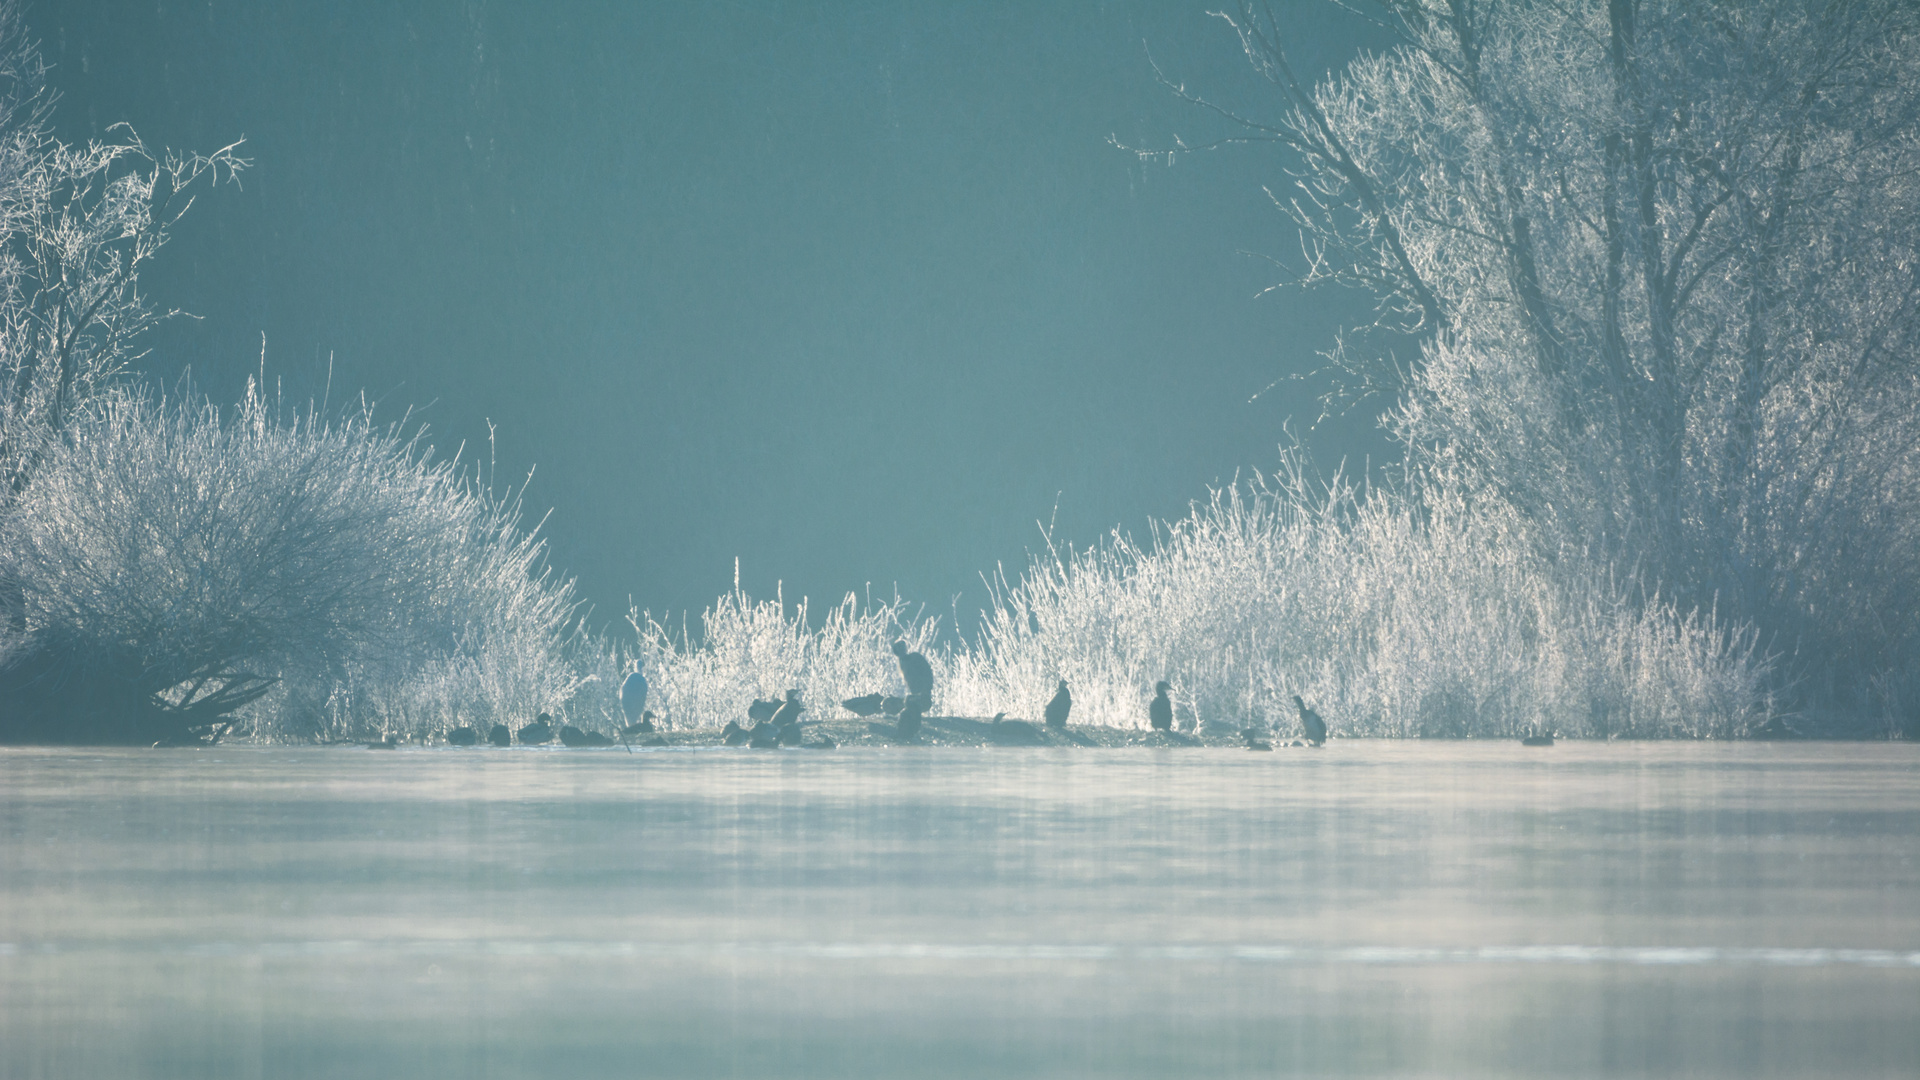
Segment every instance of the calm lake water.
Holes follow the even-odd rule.
[[[421,1077],[1912,1076],[1920,1072],[1920,747],[1901,744],[1515,744],[1337,741],[1321,751],[1122,750],[592,751],[223,748],[193,751],[0,751],[0,1077]]]

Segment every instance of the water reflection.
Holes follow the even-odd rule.
[[[0,1076],[684,1075],[1113,1076],[1314,1074],[1889,1075],[1920,1061],[1919,751],[1904,745],[1565,744],[1545,753],[1496,744],[1339,742],[1321,752],[866,750],[841,752],[229,749],[201,753],[0,751]]]

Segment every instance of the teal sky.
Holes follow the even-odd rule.
[[[215,399],[233,400],[260,361],[296,400],[323,393],[331,356],[334,403],[368,392],[391,419],[419,407],[442,449],[481,448],[492,421],[502,478],[537,467],[527,501],[544,511],[555,564],[575,575],[602,620],[623,614],[628,597],[656,612],[698,610],[731,585],[736,555],[749,592],[831,602],[849,590],[900,591],[938,613],[981,605],[980,571],[1021,566],[1058,502],[1057,539],[1084,545],[1116,526],[1138,532],[1244,467],[1270,467],[1289,417],[1300,431],[1318,414],[1312,383],[1273,381],[1311,369],[1341,323],[1365,310],[1353,295],[1256,295],[1275,273],[1247,251],[1286,256],[1298,243],[1260,188],[1284,182],[1284,159],[1267,148],[1236,148],[1145,166],[1107,141],[1165,145],[1222,131],[1155,83],[1147,49],[1170,75],[1225,101],[1271,115],[1275,103],[1246,69],[1231,32],[1199,3],[455,3],[66,0],[28,8],[61,95],[56,128],[74,140],[126,119],[152,144],[207,151],[245,136],[245,187],[205,194],[145,282],[157,302],[201,316],[165,326],[144,366],[171,380],[187,365]],[[1363,25],[1320,2],[1280,6],[1302,63],[1322,72],[1363,45]],[[1384,451],[1370,415],[1322,427],[1311,439],[1323,462]]]

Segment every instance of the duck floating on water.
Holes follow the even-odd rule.
[[[522,728],[516,733],[519,742],[525,745],[538,745],[550,742],[554,737],[550,715],[544,712],[538,714],[534,722]]]
[[[1241,734],[1247,749],[1251,751],[1271,751],[1272,747],[1269,742],[1258,738],[1254,729],[1249,727],[1242,730]]]
[[[479,733],[475,728],[468,726],[461,726],[448,731],[446,738],[449,745],[466,747],[475,746],[479,741]]]
[[[495,747],[507,747],[511,745],[512,739],[511,733],[505,724],[494,724],[489,732],[486,740]]]
[[[559,738],[564,745],[571,748],[581,748],[604,747],[613,745],[614,740],[601,733],[584,731],[572,725],[567,725],[561,729]]]

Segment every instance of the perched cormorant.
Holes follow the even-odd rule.
[[[549,713],[541,712],[534,722],[520,729],[517,733],[518,741],[526,745],[536,745],[550,742],[554,736]]]
[[[496,747],[506,747],[510,745],[512,740],[511,733],[505,724],[494,724],[487,737],[487,742]]]
[[[626,677],[619,690],[619,701],[628,724],[632,729],[629,733],[640,730],[637,726],[645,716],[645,709],[649,688],[648,683],[641,670],[641,660],[637,657],[632,660],[630,672]]]
[[[464,747],[477,745],[479,738],[479,732],[471,726],[461,726],[453,729],[447,733],[447,742],[451,745]]]
[[[770,719],[777,726],[783,728],[798,724],[800,715],[805,710],[797,689],[788,689],[785,699]]]
[[[1298,710],[1303,731],[1308,744],[1312,746],[1319,746],[1324,743],[1327,735],[1327,729],[1323,720],[1317,712],[1307,707],[1300,696],[1296,694],[1291,696]]]
[[[930,664],[925,656],[918,652],[909,652],[904,641],[896,640],[892,645],[892,652],[896,655],[902,676],[906,683],[909,697],[919,696],[931,699],[934,685],[934,677]]]
[[[729,721],[722,732],[724,746],[737,746],[746,742],[749,737],[748,732],[733,721]]]
[[[1171,731],[1173,716],[1172,707],[1168,694],[1171,688],[1169,682],[1161,681],[1155,684],[1156,695],[1150,704],[1150,724],[1154,730]]]
[[[879,693],[872,693],[863,696],[842,700],[842,706],[859,717],[869,717],[882,713],[886,699]]]
[[[922,720],[930,705],[928,698],[921,695],[911,695],[907,700],[897,721],[897,727],[900,737],[904,739],[912,739],[918,736]]]
[[[622,735],[649,734],[654,733],[656,729],[654,722],[655,714],[649,710],[643,710],[641,717],[637,723],[632,723],[622,728]]]
[[[1247,749],[1253,751],[1271,751],[1272,747],[1269,742],[1258,739],[1255,732],[1252,728],[1245,728],[1241,733]]]
[[[1047,727],[1062,728],[1066,725],[1072,706],[1072,699],[1067,682],[1063,679],[1058,681],[1056,693],[1046,706],[1044,712],[1044,720]]]
[[[613,740],[604,734],[593,732],[586,732],[572,725],[567,725],[562,728],[559,734],[560,741],[569,748],[592,747],[612,746]]]
[[[771,719],[779,709],[782,703],[779,699],[755,699],[748,708],[748,717],[757,723],[764,722]]]

